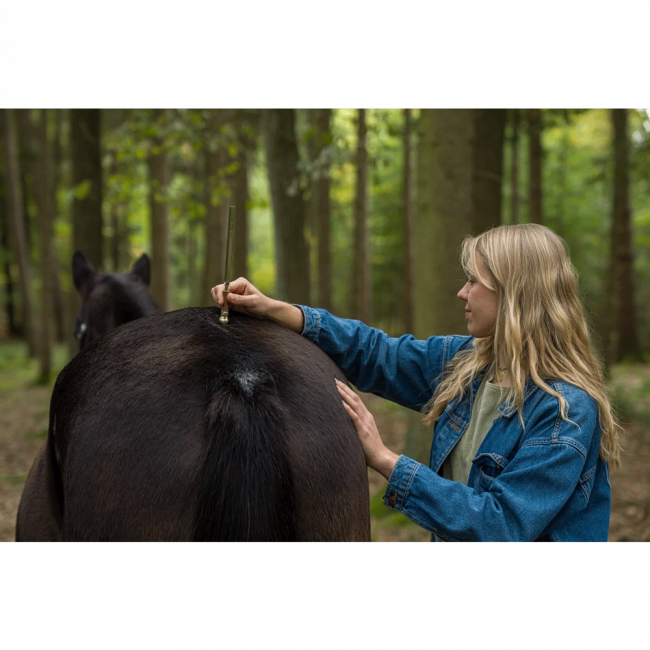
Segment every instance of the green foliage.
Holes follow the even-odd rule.
[[[91,184],[89,180],[85,180],[80,183],[74,188],[74,195],[76,199],[80,200],[80,201],[84,199],[90,194]]]
[[[106,110],[102,113],[102,143],[104,180],[104,234],[107,245],[104,269],[112,270],[108,243],[119,234],[123,242],[118,267],[124,272],[143,251],[151,254],[148,158],[155,151],[167,150],[170,162],[170,183],[161,196],[169,207],[173,300],[176,308],[198,303],[204,262],[206,201],[215,204],[230,197],[226,180],[237,171],[243,136],[250,138],[257,147],[249,162],[249,276],[262,290],[274,296],[276,276],[273,218],[263,146],[252,120],[235,129],[231,111],[177,109],[154,120],[150,109]],[[543,206],[546,223],[566,240],[581,280],[581,291],[596,333],[600,333],[607,280],[612,199],[612,131],[609,110],[543,110]],[[368,131],[370,237],[374,324],[393,334],[401,334],[400,306],[404,273],[403,232],[403,112],[395,109],[371,109],[366,112]],[[297,111],[300,158],[297,186],[309,200],[312,184],[329,166],[331,182],[331,220],[333,310],[343,316],[348,315],[356,173],[357,109],[339,109],[332,111],[331,130],[319,139],[307,111]],[[630,111],[631,198],[634,227],[636,290],[640,336],[647,352],[650,333],[650,117],[646,110]],[[74,198],[82,199],[90,189],[87,181],[71,187],[70,160],[67,154],[57,169],[61,182],[57,190],[53,245],[65,301],[73,291],[69,265],[72,255],[71,205]],[[527,133],[523,118],[519,129],[520,221],[527,221]],[[220,175],[205,185],[205,153],[223,148],[230,157]],[[504,152],[503,221],[508,223],[511,203],[509,125]],[[35,205],[31,192],[25,197],[30,225],[31,258],[35,269],[39,258]],[[51,135],[60,120],[62,144],[69,139],[68,123],[55,111],[49,111]],[[33,273],[34,290],[38,296],[39,277]],[[316,245],[315,233],[308,233],[312,245]],[[15,279],[18,272],[14,261],[10,260]],[[413,149],[417,131],[413,123]],[[320,155],[311,156],[320,147]]]

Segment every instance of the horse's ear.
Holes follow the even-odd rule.
[[[80,251],[76,251],[73,256],[72,263],[72,273],[74,285],[80,294],[84,288],[91,283],[95,275],[95,271],[91,263]]]
[[[148,286],[150,283],[150,260],[146,254],[142,254],[142,255],[133,265],[131,271],[131,275],[135,276],[144,282],[144,284]]]

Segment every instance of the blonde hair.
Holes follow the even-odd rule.
[[[546,227],[536,224],[522,224],[496,227],[476,237],[467,237],[463,243],[461,259],[464,270],[497,295],[497,314],[494,332],[483,338],[476,338],[472,349],[458,353],[445,369],[446,376],[425,408],[424,424],[433,424],[451,401],[465,392],[478,373],[484,369],[495,371],[497,359],[507,359],[512,386],[508,400],[509,407],[515,404],[523,427],[524,383],[529,375],[538,387],[559,399],[561,417],[567,421],[568,404],[563,396],[545,382],[556,379],[570,383],[586,391],[598,404],[602,432],[600,451],[601,458],[615,466],[620,464],[620,427],[615,418],[605,390],[602,369],[591,350],[589,334],[583,307],[578,296],[577,273],[571,263],[565,242]],[[490,278],[481,272],[478,262],[478,254],[489,272]]]

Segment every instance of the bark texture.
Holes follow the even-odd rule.
[[[542,159],[543,153],[541,143],[541,137],[542,121],[540,109],[529,109],[528,114],[529,160],[529,223],[543,224],[542,187]]]

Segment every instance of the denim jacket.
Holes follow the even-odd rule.
[[[383,503],[405,515],[439,539],[450,541],[607,541],[610,511],[610,487],[607,463],[598,457],[601,434],[597,402],[582,389],[562,381],[553,381],[548,384],[568,402],[568,421],[561,418],[559,400],[528,380],[524,389],[523,429],[515,407],[499,406],[499,412],[473,460],[467,485],[442,478],[442,464],[469,425],[473,401],[484,375],[485,370],[475,378],[469,392],[451,402],[436,422],[428,467],[401,454],[390,476]],[[419,412],[429,400],[443,377],[443,368],[461,350],[473,346],[473,336],[433,336],[426,340],[417,340],[411,335],[393,338],[358,321],[337,318],[323,310],[299,306],[305,315],[302,335],[313,341],[330,356],[359,390],[373,393]]]

